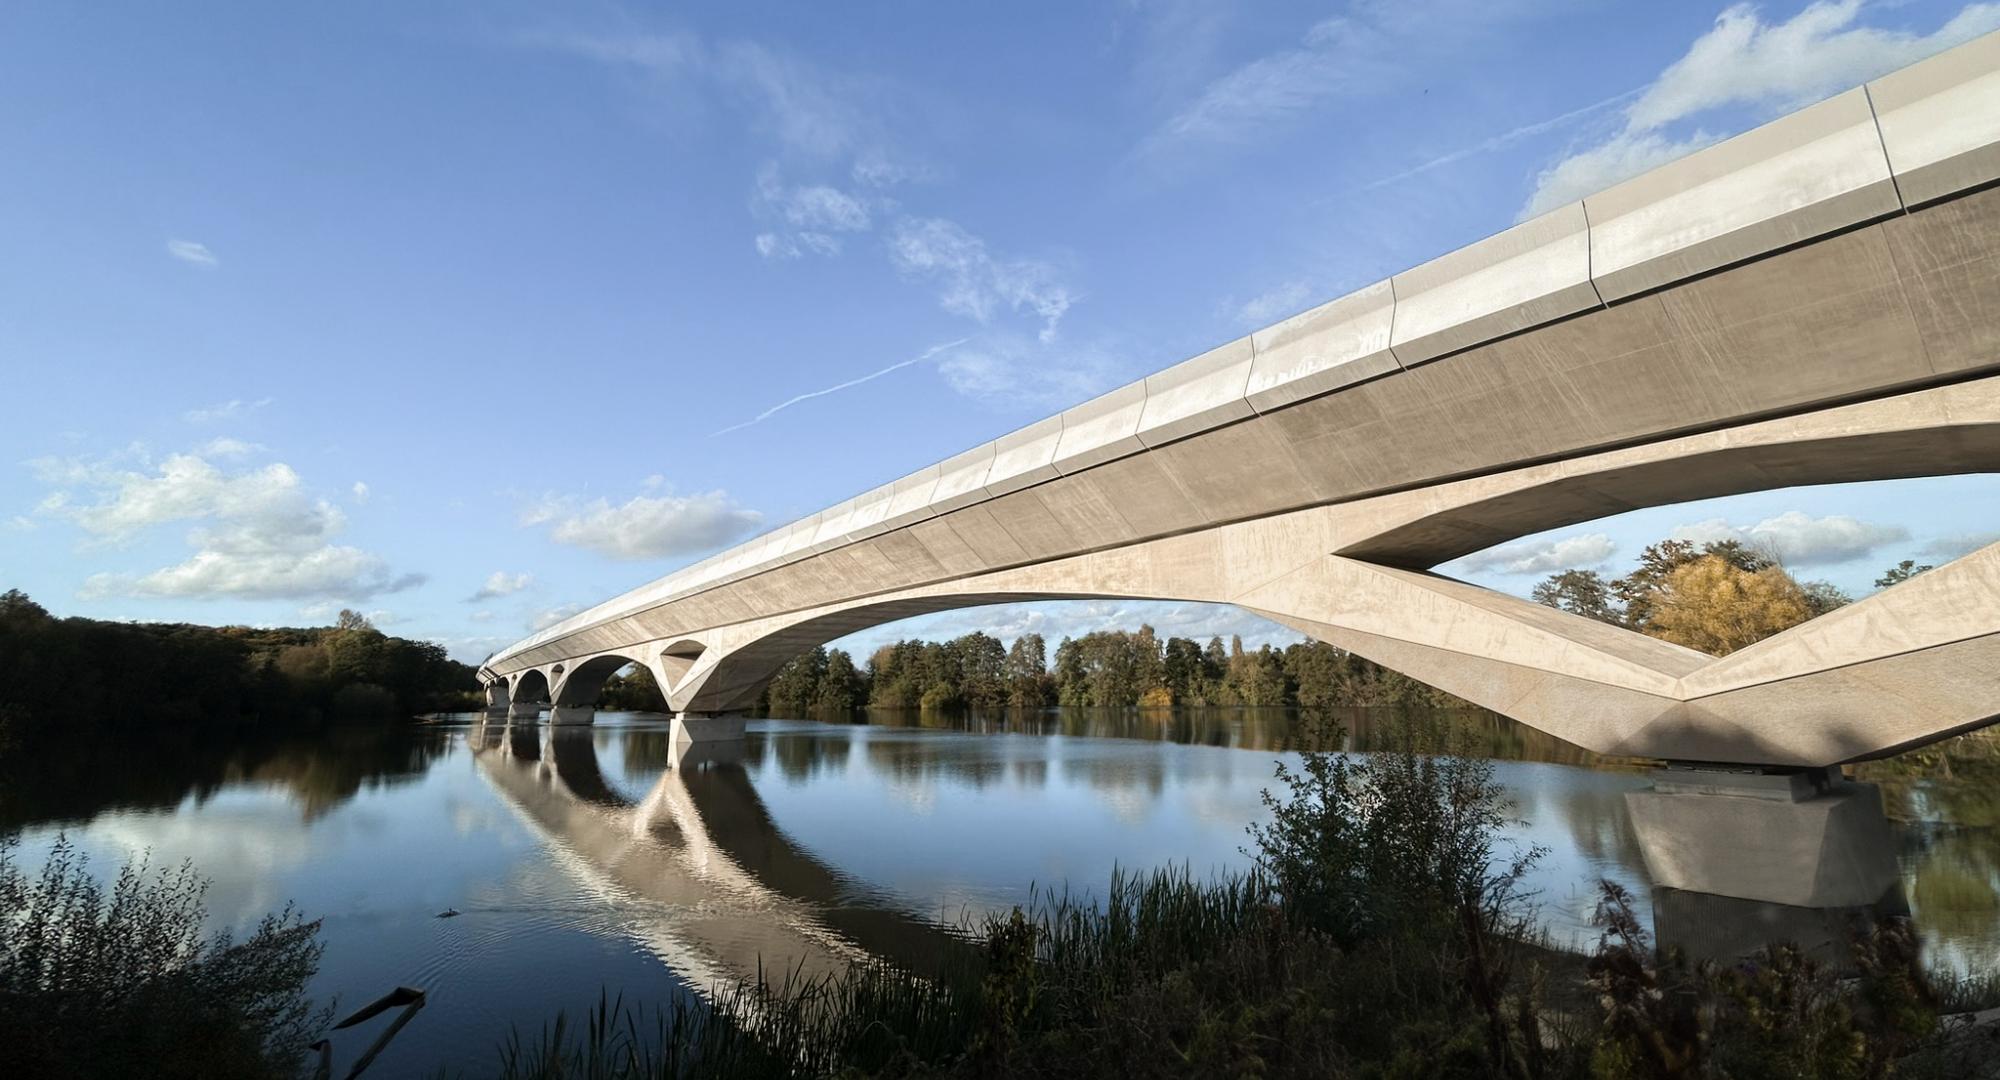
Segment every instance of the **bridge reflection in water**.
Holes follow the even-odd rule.
[[[642,944],[699,989],[786,971],[822,976],[874,958],[925,974],[966,943],[958,934],[912,914],[935,897],[895,899],[847,876],[782,833],[753,784],[743,742],[677,744],[664,733],[632,728],[583,729],[495,719],[469,733],[479,771],[551,848],[559,865],[619,908]],[[1660,942],[1699,958],[1728,959],[1783,939],[1838,959],[1858,920],[1906,911],[1893,835],[1874,787],[1828,776],[1774,786],[1763,774],[1745,774],[1736,790],[1718,792],[1708,771],[1688,777],[1602,770],[1610,763],[1494,716],[1460,721],[1473,740],[1503,740],[1498,768],[1528,821],[1569,830],[1578,858],[1541,882],[1546,923],[1562,943],[1588,947],[1586,920],[1600,872],[1640,888]],[[1141,731],[1129,714],[1108,714],[1100,725],[1074,712],[1006,721],[971,721],[974,729],[1070,736],[1058,761],[1030,750],[1017,760],[977,734],[769,722],[747,744],[787,779],[860,767],[900,781],[944,775],[976,788],[999,782],[1039,787],[1052,767],[1108,794],[1133,785],[1154,791],[1176,780],[1171,755],[1149,758],[1115,750]],[[1290,744],[1290,725],[1238,714],[1226,724],[1183,716],[1155,729],[1154,740],[1282,752]],[[640,797],[626,794],[604,776],[597,739],[623,740],[625,776],[659,777]],[[1395,735],[1364,721],[1351,725],[1347,749],[1364,752],[1390,746]],[[1075,738],[1116,733],[1121,739]]]
[[[741,762],[742,743],[680,745],[652,788],[635,800],[622,793],[603,775],[592,731],[516,722],[480,724],[468,736],[479,772],[553,851],[556,863],[626,914],[640,943],[701,992],[755,978],[824,977],[861,962],[883,960],[919,974],[934,973],[950,951],[968,947],[957,933],[880,903],[784,836],[762,804]]]

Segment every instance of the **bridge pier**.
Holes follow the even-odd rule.
[[[745,718],[741,713],[709,714],[681,712],[676,714],[672,722],[673,741],[677,744],[737,741],[743,739]]]
[[[1785,770],[1672,767],[1653,773],[1653,788],[1626,794],[1628,812],[1652,882],[1655,932],[1660,945],[1676,945],[1692,958],[1730,960],[1756,951],[1773,940],[1790,940],[1831,962],[1846,963],[1849,932],[1856,922],[1903,910],[1895,845],[1876,785],[1844,781],[1838,769]]]
[[[594,723],[595,706],[587,705],[571,706],[567,705],[553,705],[551,709],[549,721],[550,725],[588,725]]]
[[[511,719],[534,719],[538,717],[543,706],[541,703],[515,701],[507,707],[506,715]]]

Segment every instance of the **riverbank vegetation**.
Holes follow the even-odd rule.
[[[260,628],[112,622],[81,618],[56,618],[17,590],[0,594],[0,654],[8,657],[8,677],[0,682],[0,749],[31,749],[46,740],[76,741],[106,737],[183,738],[206,734],[240,735],[251,730],[313,729],[331,721],[402,719],[427,711],[475,707],[479,700],[474,668],[450,660],[438,644],[385,636],[355,612],[343,612],[336,626],[317,628]]]
[[[1599,913],[1604,933],[1594,954],[1581,958],[1542,947],[1534,938],[1522,876],[1540,853],[1504,846],[1508,810],[1484,760],[1428,753],[1415,741],[1365,760],[1312,750],[1298,770],[1280,770],[1268,825],[1251,829],[1252,871],[1205,882],[1175,870],[1115,877],[1102,901],[1066,892],[1035,894],[1030,903],[968,930],[977,948],[927,981],[883,966],[860,966],[830,979],[735,986],[649,1014],[604,999],[576,1025],[561,1017],[538,1033],[516,1033],[501,1044],[498,1074],[508,1078],[781,1077],[1108,1077],[1203,1076],[1453,1078],[1961,1077],[1994,1067],[1992,1036],[1941,1016],[1980,1002],[1928,981],[1907,926],[1894,921],[1858,931],[1846,961],[1835,965],[1780,945],[1733,965],[1696,964],[1654,949],[1625,894],[1606,885]]]
[[[848,714],[860,708],[997,711],[1010,709],[1247,706],[1465,708],[1467,703],[1336,647],[1315,640],[1247,650],[1239,639],[1212,638],[1205,644],[1178,636],[1161,640],[1149,625],[1134,631],[1105,630],[1061,641],[1051,663],[1043,636],[1024,633],[1009,646],[979,631],[947,641],[904,640],[878,648],[861,669],[844,650],[817,648],[792,661],[775,676],[766,691],[766,706],[773,714],[826,716]]]
[[[1852,603],[1852,598],[1828,582],[1796,580],[1774,556],[1730,539],[1698,545],[1691,541],[1670,539],[1645,547],[1631,573],[1610,580],[1591,569],[1570,569],[1551,575],[1533,588],[1532,599],[1545,605],[1649,635],[1713,655],[1726,654]],[[1877,588],[1888,588],[1935,568],[1905,559],[1875,580]]]
[[[186,863],[172,871],[155,871],[142,860],[126,865],[108,888],[93,877],[83,856],[59,838],[35,877],[16,866],[12,843],[0,843],[0,1075],[45,1080],[94,1080],[106,1077],[211,1078],[222,1080],[294,1076],[297,1062],[330,1016],[314,1008],[304,992],[320,958],[319,925],[288,909],[264,919],[247,939],[203,938],[205,884]]]

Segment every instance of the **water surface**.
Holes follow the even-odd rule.
[[[314,992],[350,1008],[403,983],[428,989],[430,1002],[369,1075],[424,1075],[445,1064],[478,1074],[511,1023],[534,1033],[560,1008],[590,1005],[603,988],[652,1002],[781,966],[816,974],[872,955],[921,969],[955,943],[950,926],[1025,901],[1032,885],[1101,891],[1112,869],[1185,865],[1198,875],[1245,867],[1246,826],[1265,817],[1260,795],[1293,741],[1295,717],[1281,710],[1217,710],[1168,714],[1060,712],[992,718],[873,717],[871,725],[754,720],[738,749],[676,755],[664,717],[606,714],[584,730],[455,718],[412,730],[339,732],[312,741],[44,761],[0,797],[0,828],[22,830],[21,860],[32,867],[60,831],[91,855],[100,874],[142,851],[158,863],[191,859],[213,882],[208,901],[214,927],[244,930],[289,899],[325,922],[326,953]],[[1541,924],[1556,941],[1588,948],[1600,879],[1629,888],[1649,917],[1652,891],[1623,797],[1648,785],[1646,774],[1484,714],[1450,719],[1459,736],[1490,758],[1522,821],[1509,838],[1546,851],[1531,878]],[[1941,757],[1877,767],[1895,834],[1899,904],[1911,910],[1934,965],[1989,971],[2000,958],[2000,837],[1996,829],[1993,739],[1976,735],[1969,764]],[[1358,711],[1345,716],[1350,747],[1364,752],[1394,736],[1390,719]],[[344,1066],[375,1033],[366,1026],[335,1043]]]

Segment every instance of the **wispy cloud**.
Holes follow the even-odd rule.
[[[1055,268],[1038,260],[995,258],[983,240],[952,221],[941,218],[907,218],[898,222],[890,239],[891,258],[897,268],[910,276],[935,280],[940,284],[939,303],[947,310],[986,324],[1001,310],[1028,311],[1041,320],[1040,339],[1045,343],[1054,340],[1060,320],[1079,298],[1061,281]]]
[[[1748,108],[1756,116],[1773,115],[1823,98],[2000,27],[2000,3],[1968,4],[1934,32],[1925,34],[1855,25],[1866,5],[1862,0],[1819,0],[1784,22],[1766,23],[1755,6],[1742,2],[1723,11],[1709,30],[1641,92],[1626,109],[1624,126],[1610,137],[1567,156],[1543,170],[1519,216],[1524,219],[1581,198],[1718,140],[1722,134],[1705,129],[1681,130],[1683,122],[1728,107]]]
[[[1546,15],[1554,5],[1545,0],[1366,0],[1348,5],[1345,13],[1313,23],[1293,44],[1256,57],[1209,81],[1189,103],[1179,108],[1140,144],[1139,153],[1150,157],[1220,145],[1241,145],[1260,140],[1303,116],[1335,102],[1394,92],[1407,84],[1431,63],[1485,39],[1494,27]]]
[[[834,255],[841,250],[843,235],[868,231],[873,223],[871,211],[863,199],[826,184],[788,185],[781,181],[776,165],[768,163],[758,176],[755,203],[761,216],[773,221],[776,231],[764,231],[755,236],[755,247],[767,258],[796,258],[805,254]]]
[[[526,573],[510,574],[503,571],[496,571],[491,574],[477,591],[468,598],[467,603],[477,603],[485,600],[508,596],[526,589],[532,582],[532,576]]]
[[[184,421],[194,424],[205,424],[246,415],[270,405],[274,399],[266,397],[252,401],[233,399],[210,406],[187,410],[183,415]]]
[[[918,356],[896,362],[868,374],[844,381],[828,387],[796,395],[766,409],[749,419],[715,431],[712,435],[723,435],[759,423],[796,404],[858,386],[911,366],[923,363],[964,344],[970,339],[960,339],[933,346]]]
[[[521,519],[524,526],[548,526],[550,538],[556,542],[598,552],[618,559],[635,560],[676,556],[718,548],[749,533],[763,521],[762,513],[739,506],[727,493],[720,490],[686,496],[668,494],[636,496],[617,506],[602,497],[588,501],[574,496],[548,495],[526,509]],[[658,488],[664,485],[653,483],[648,488]]]
[[[1282,317],[1293,314],[1303,309],[1311,294],[1311,286],[1303,280],[1291,280],[1283,283],[1245,301],[1236,307],[1234,315],[1237,324],[1260,328]]]
[[[219,265],[219,260],[205,244],[182,239],[169,239],[166,243],[166,251],[173,258],[192,265],[204,268],[212,268]]]
[[[1364,184],[1360,190],[1372,190],[1398,183],[1478,155],[1494,152],[1525,139],[1544,134],[1574,123],[1637,96],[1644,89],[1634,89],[1546,119],[1523,125],[1427,160],[1415,166]]]
[[[1080,402],[1116,384],[1129,367],[1114,354],[1102,348],[1083,344],[1053,344],[1008,334],[988,334],[951,351],[939,361],[939,372],[954,391],[980,401],[1010,407],[1027,406],[1045,409],[1063,408]]]
[[[1616,549],[1614,541],[1603,532],[1560,538],[1532,540],[1502,545],[1462,558],[1457,565],[1469,572],[1487,572],[1511,575],[1541,575],[1568,569],[1599,567],[1607,562]]]
[[[1925,543],[1917,551],[1922,557],[1944,561],[1952,560],[2000,541],[2000,531],[1953,534],[1939,537]]]
[[[1909,531],[1901,526],[1867,523],[1843,514],[1814,518],[1800,511],[1789,511],[1742,528],[1720,517],[1675,527],[1671,538],[1703,543],[1732,540],[1770,554],[1787,564],[1800,566],[1834,564],[1861,558],[1883,547],[1909,538]]]

